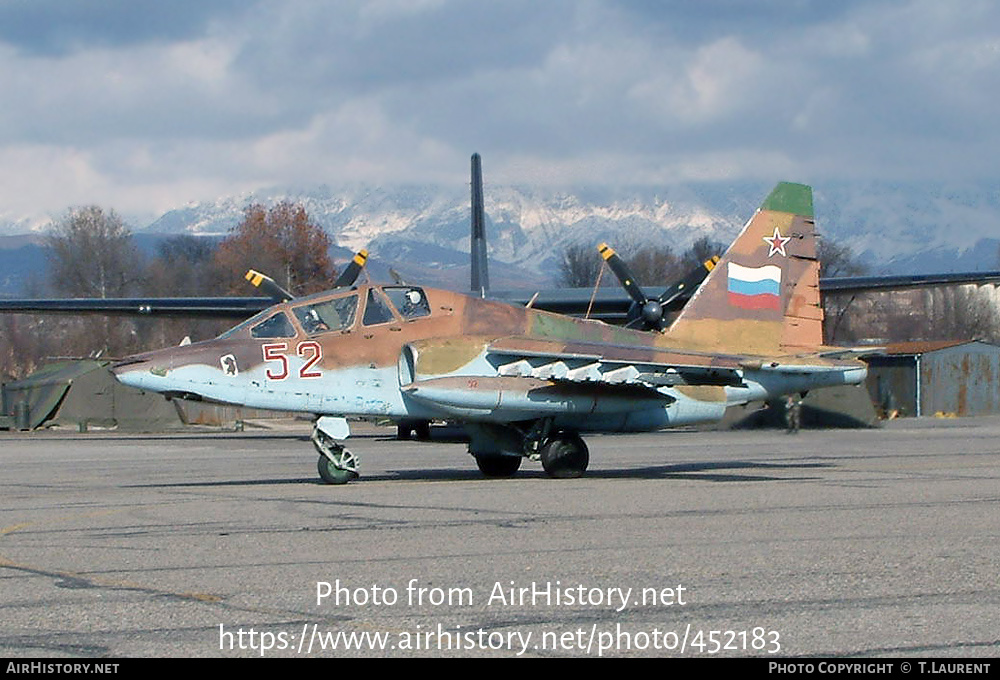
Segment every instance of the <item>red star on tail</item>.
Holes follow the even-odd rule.
[[[774,227],[774,232],[772,236],[764,236],[762,240],[769,245],[769,250],[768,257],[772,256],[777,252],[784,257],[788,257],[785,248],[786,243],[791,240],[790,237],[784,237],[780,234],[778,227]]]

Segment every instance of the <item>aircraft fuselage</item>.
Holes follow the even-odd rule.
[[[819,387],[813,374],[779,374],[756,368],[747,359],[674,349],[662,334],[615,327],[440,290],[406,286],[362,286],[355,289],[311,296],[274,306],[214,340],[142,354],[113,368],[120,381],[145,390],[252,407],[338,416],[383,416],[393,418],[443,418],[502,423],[554,416],[559,426],[584,431],[641,431],[720,419],[726,406]],[[683,376],[663,376],[659,387],[650,386],[647,376],[669,362],[703,366],[705,371],[720,370],[719,385],[686,385]],[[828,375],[828,384],[855,383],[864,364],[855,363]],[[602,366],[603,356],[589,350],[591,344],[620,346],[626,358]],[[336,327],[312,317],[316,310],[334,310],[340,305]],[[403,309],[407,295],[420,296],[417,307]]]

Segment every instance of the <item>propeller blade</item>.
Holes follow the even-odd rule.
[[[664,307],[668,306],[673,301],[695,289],[700,285],[720,260],[721,258],[716,255],[704,262],[696,268],[691,271],[679,281],[675,283],[671,286],[658,298],[658,302]]]
[[[625,263],[609,245],[602,243],[597,247],[600,253],[634,302],[635,306],[638,310],[638,318],[629,323],[627,327],[638,321],[642,322],[646,328],[658,330],[662,329],[663,308],[659,301],[649,299],[636,282],[629,269]]]
[[[276,283],[273,279],[266,275],[251,269],[245,276],[246,280],[266,294],[276,302],[281,303],[293,299],[293,295]]]
[[[648,298],[636,282],[630,271],[625,263],[612,248],[605,243],[601,243],[598,247],[598,251],[619,280],[626,291],[636,304],[641,307],[648,302]]]
[[[334,285],[335,288],[348,287],[354,284],[366,263],[368,256],[368,250],[362,249],[353,257],[351,261],[338,278]]]
[[[640,324],[650,330],[661,330],[665,328],[664,311],[673,302],[695,290],[721,259],[717,255],[707,260],[664,291],[658,299],[649,299],[636,282],[625,262],[605,243],[601,243],[598,249],[601,255],[615,274],[634,302],[632,314],[637,315],[625,327],[633,327]]]

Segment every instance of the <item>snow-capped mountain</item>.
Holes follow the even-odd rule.
[[[741,201],[741,191],[714,197],[711,205],[690,189],[587,189],[563,191],[516,187],[486,187],[487,230],[491,262],[504,263],[532,272],[543,280],[551,279],[564,248],[577,243],[595,245],[604,239],[625,250],[643,245],[668,245],[680,253],[703,235],[722,242],[731,239],[752,211],[753,201]],[[432,267],[468,266],[470,207],[468,188],[404,187],[391,189],[357,186],[335,190],[325,186],[311,191],[273,190],[237,198],[227,197],[212,203],[192,205],[168,212],[143,230],[154,233],[224,234],[241,219],[244,207],[254,202],[269,206],[283,200],[302,204],[312,218],[332,235],[337,245],[353,251],[365,247],[384,261],[418,261]]]
[[[702,236],[728,244],[771,188],[765,183],[701,184],[655,187],[561,189],[490,185],[487,180],[485,192],[491,275],[495,287],[521,283],[528,287],[551,284],[558,271],[558,262],[566,246],[607,241],[623,252],[644,245],[669,246],[679,254]],[[265,190],[177,208],[144,225],[131,223],[136,234],[179,234],[224,235],[241,220],[246,207],[254,202],[269,206],[284,200],[302,204],[313,219],[327,230],[344,253],[367,247],[384,267],[393,266],[410,279],[437,270],[459,287],[467,277],[469,242],[470,199],[467,185],[454,187],[414,186],[382,187],[357,185],[349,186]],[[849,247],[877,274],[942,272],[1000,268],[1000,184],[973,183],[952,186],[940,184],[832,183],[815,187],[815,210],[820,233]],[[0,235],[37,231],[41,222],[0,214]]]
[[[486,208],[491,261],[513,264],[549,279],[561,252],[570,244],[595,244],[604,239],[622,249],[651,244],[683,251],[702,235],[728,244],[770,189],[763,183],[685,185],[664,187],[550,189],[486,185]],[[815,209],[819,230],[827,237],[847,245],[877,273],[896,273],[1000,268],[996,247],[1000,234],[1000,184],[975,183],[952,186],[936,184],[834,183],[815,188]],[[312,217],[332,235],[338,245],[353,251],[365,247],[384,259],[415,258],[444,267],[466,264],[469,244],[469,193],[467,187],[351,187],[335,189],[326,186],[311,190],[271,190],[170,211],[145,228],[149,232],[223,234],[240,220],[243,208],[253,201],[268,205],[284,200],[302,203]]]

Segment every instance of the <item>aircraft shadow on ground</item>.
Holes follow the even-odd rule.
[[[747,461],[685,463],[680,464],[612,469],[589,469],[581,479],[695,479],[718,482],[747,481],[800,481],[817,479],[817,476],[799,476],[793,477],[763,474],[767,471],[820,469],[837,467],[830,463],[758,463]],[[416,481],[455,481],[485,479],[476,469],[410,469],[366,476],[362,479],[385,481],[394,479]],[[539,467],[520,470],[511,480],[524,479],[548,479],[546,473]],[[749,474],[744,471],[756,470],[762,474]],[[496,479],[497,484],[508,480]],[[550,480],[557,484],[564,480]]]
[[[581,480],[596,479],[625,479],[648,480],[660,479],[693,480],[716,482],[731,482],[806,481],[819,479],[819,476],[794,476],[767,474],[767,471],[816,470],[835,468],[835,464],[821,463],[761,463],[746,461],[686,463],[669,465],[614,469],[589,470]],[[373,482],[398,481],[486,481],[478,470],[466,468],[433,468],[397,470],[366,475],[351,484],[363,484],[367,481]],[[327,486],[316,478],[224,480],[132,485],[126,488],[182,488],[283,485],[312,485]],[[513,478],[489,480],[497,484],[520,480],[548,479],[544,471],[539,468],[519,471]],[[560,480],[550,480],[553,484],[567,483]]]
[[[818,479],[818,476],[798,476],[794,477],[763,474],[767,471],[796,470],[805,470],[837,467],[833,464],[821,463],[759,463],[747,461],[731,461],[727,462],[704,462],[605,470],[588,471],[587,476],[594,478],[685,479],[695,479],[718,482],[749,481],[801,481]],[[759,471],[761,474],[750,474],[738,471]]]

